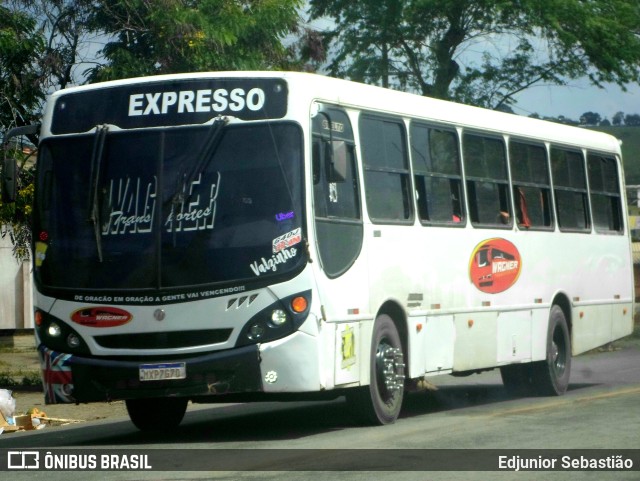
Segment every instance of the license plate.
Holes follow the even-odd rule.
[[[156,381],[161,380],[182,379],[186,378],[186,363],[159,363],[157,364],[144,364],[139,366],[139,377],[140,381]]]

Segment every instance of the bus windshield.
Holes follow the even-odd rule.
[[[303,156],[301,129],[292,122],[206,126],[109,132],[107,128],[96,129],[96,134],[49,138],[42,143],[38,162],[37,195],[34,214],[36,243],[36,281],[44,288],[79,289],[168,289],[219,283],[248,282],[258,279],[292,276],[304,263],[306,254],[299,244],[303,237]]]

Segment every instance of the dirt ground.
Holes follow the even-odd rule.
[[[12,396],[16,402],[16,415],[25,414],[34,408],[44,412],[48,418],[57,420],[48,422],[47,428],[59,426],[65,424],[61,420],[67,420],[67,423],[83,422],[103,419],[128,418],[124,401],[115,401],[110,403],[72,404],[65,404],[45,405],[44,396],[39,388],[18,386],[4,386],[0,384],[0,389],[6,389],[12,392]],[[13,346],[0,346],[0,371],[3,375],[12,374],[14,379],[18,380],[27,375],[33,378],[41,370],[36,350],[29,343],[29,339],[22,339]]]

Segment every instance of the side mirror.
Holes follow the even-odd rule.
[[[19,175],[16,158],[8,154],[8,148],[10,140],[15,137],[35,135],[41,127],[37,124],[25,126],[14,128],[8,131],[4,136],[2,147],[3,153],[3,157],[2,174],[0,180],[0,187],[2,190],[2,201],[5,203],[14,203],[16,198],[18,185],[18,175]]]
[[[17,190],[17,164],[15,158],[9,158],[5,152],[5,157],[3,161],[2,176],[2,199],[3,203],[11,203],[15,202]]]

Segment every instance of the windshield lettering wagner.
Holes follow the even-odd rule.
[[[140,177],[134,181],[130,178],[112,179],[109,187],[108,202],[109,214],[105,219],[102,231],[102,235],[142,234],[151,232],[153,226],[152,222],[156,205],[157,189],[157,180],[154,175],[153,181],[147,183],[146,188],[142,184]]]
[[[194,192],[203,190],[202,179],[202,174],[199,175],[197,179],[192,182],[188,194],[186,183],[183,182],[181,195],[182,201],[177,203],[172,209],[165,222],[165,226],[168,232],[174,232],[204,230],[208,230],[213,229],[215,221],[216,207],[216,200],[218,195],[221,178],[219,171],[215,180],[216,181],[210,184],[208,196],[208,205],[204,206],[200,205],[201,199],[200,195]],[[174,209],[179,210],[175,214],[174,220]],[[175,220],[176,225],[173,224]]]
[[[129,95],[128,116],[139,116],[176,114],[201,113],[216,112],[220,113],[226,111],[239,112],[243,110],[258,111],[264,107],[266,99],[264,90],[256,87],[246,91],[241,88],[235,88],[231,90],[223,89],[208,89],[144,93]]]

